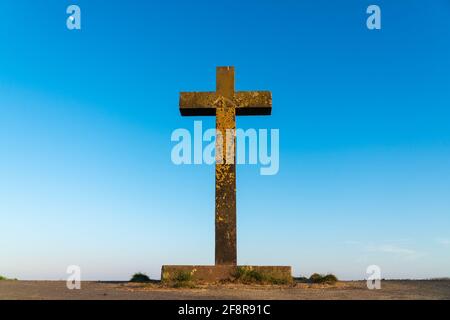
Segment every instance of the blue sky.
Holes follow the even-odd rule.
[[[238,263],[293,265],[295,275],[309,275],[314,272],[332,272],[344,279],[363,279],[368,265],[380,265],[383,278],[422,278],[450,276],[450,4],[447,0],[349,1],[231,1],[223,4],[213,1],[106,1],[92,0],[34,2],[21,0],[3,0],[0,5],[0,213],[0,274],[21,279],[65,279],[67,265],[80,265],[84,279],[124,280],[138,270],[158,279],[162,264],[214,264],[214,167],[205,165],[175,166],[170,159],[172,131],[177,128],[193,128],[194,117],[182,118],[178,110],[179,91],[203,91],[215,89],[215,66],[232,65],[236,67],[236,87],[240,90],[272,90],[273,116],[237,118],[239,128],[276,128],[280,130],[280,172],[274,176],[260,176],[258,166],[238,166]],[[66,7],[72,3],[82,7],[82,31],[69,31],[66,27]],[[382,9],[382,30],[370,32],[366,27],[366,7],[377,3]],[[214,118],[202,118],[204,127],[214,127]]]

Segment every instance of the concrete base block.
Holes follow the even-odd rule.
[[[211,283],[223,281],[235,281],[238,273],[253,276],[257,278],[261,278],[269,282],[276,283],[290,283],[293,281],[292,276],[292,271],[290,266],[245,266],[223,265],[206,266],[190,265],[163,265],[161,273],[161,280],[164,282],[170,282],[177,281],[180,279],[189,279],[189,281],[198,282]]]

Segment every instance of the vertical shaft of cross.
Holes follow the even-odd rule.
[[[215,209],[215,265],[237,265],[236,235],[236,183],[235,158],[235,120],[236,112],[235,107],[232,103],[234,92],[234,67],[217,67],[216,84],[216,92],[220,100],[216,106],[216,166],[215,170],[216,174]],[[230,159],[234,160],[230,164]]]
[[[236,115],[270,115],[272,107],[272,96],[270,91],[241,91],[235,92],[234,81],[234,67],[216,67],[216,92],[181,92],[179,103],[181,116],[216,116],[216,159],[215,178],[216,182],[215,201],[215,265],[237,265],[236,226],[236,193],[235,140]]]

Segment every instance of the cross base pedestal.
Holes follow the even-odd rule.
[[[293,282],[291,266],[246,266],[224,265],[201,266],[195,265],[163,265],[161,272],[161,281],[167,283],[173,282],[188,281],[204,283],[209,283],[235,281],[262,283],[279,284],[287,284]]]

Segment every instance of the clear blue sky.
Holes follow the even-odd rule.
[[[139,1],[59,0],[45,1],[2,0],[0,6],[0,274],[21,279],[64,279],[67,265],[81,265],[83,279],[125,279],[138,270],[158,279],[162,264],[214,264],[214,168],[210,166],[174,166],[170,159],[172,130],[180,127],[191,128],[196,118],[181,118],[178,109],[178,91],[215,90],[215,66],[235,65],[238,90],[271,90],[273,94],[273,116],[238,118],[240,128],[280,128],[280,170],[277,176],[260,176],[258,166],[238,167],[238,259],[240,264],[270,264],[293,265],[295,275],[309,275],[313,272],[332,272],[344,279],[362,279],[368,265],[379,264],[384,278],[420,278],[450,276],[450,2],[446,0],[348,1],[187,1]],[[369,31],[366,27],[366,7],[372,3],[382,6],[382,31]],[[82,9],[82,31],[69,31],[66,27],[66,6],[77,3]],[[214,127],[214,118],[204,118],[204,126]]]

